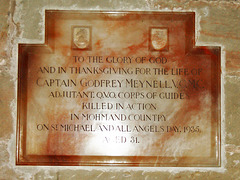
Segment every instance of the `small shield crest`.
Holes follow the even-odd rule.
[[[81,49],[85,49],[89,48],[90,44],[90,28],[88,27],[74,27],[73,30],[73,43],[75,47],[76,48]]]
[[[152,28],[151,31],[151,44],[153,49],[156,50],[162,50],[166,49],[166,48],[168,44],[168,29],[164,28]]]

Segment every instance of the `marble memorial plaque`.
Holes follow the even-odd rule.
[[[61,165],[136,166],[220,166],[220,79],[221,75],[220,64],[221,47],[195,46],[195,12],[189,12],[106,12],[84,11],[59,11],[47,10],[45,14],[45,44],[19,44],[18,91],[17,151],[16,160],[16,165]]]

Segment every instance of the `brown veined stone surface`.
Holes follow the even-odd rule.
[[[186,0],[182,1],[175,0],[167,1],[161,0],[157,1],[104,1],[100,3],[97,1],[50,1],[46,0],[40,1],[30,1],[26,0],[20,1],[16,1],[0,0],[0,18],[1,24],[9,28],[0,28],[1,34],[9,35],[1,40],[0,44],[2,48],[0,51],[1,55],[6,61],[0,61],[1,91],[1,130],[2,130],[0,151],[1,155],[0,179],[125,179],[223,179],[239,179],[240,174],[239,170],[240,166],[239,159],[240,159],[239,150],[239,129],[240,125],[239,116],[239,103],[238,99],[240,86],[239,78],[240,28],[240,15],[239,10],[240,2],[235,0],[229,1],[190,1]],[[14,104],[16,105],[15,89],[13,88],[16,83],[17,72],[15,67],[17,63],[16,56],[13,56],[12,51],[13,45],[16,45],[18,38],[23,38],[29,41],[34,40],[43,40],[41,21],[42,23],[41,13],[39,12],[43,7],[56,9],[57,7],[69,9],[75,7],[79,9],[104,9],[110,10],[114,9],[135,10],[166,10],[165,8],[172,10],[179,8],[182,10],[197,10],[199,16],[201,17],[199,22],[200,28],[197,42],[208,43],[216,43],[225,46],[223,51],[226,55],[226,67],[224,75],[225,83],[224,82],[225,92],[225,121],[223,121],[226,127],[226,140],[222,147],[226,147],[226,158],[225,171],[218,172],[207,170],[191,172],[186,170],[181,172],[164,172],[157,169],[145,170],[121,170],[109,168],[97,169],[91,168],[84,170],[74,168],[59,168],[39,167],[35,168],[27,167],[15,167],[15,127],[16,117],[12,117],[12,113],[16,115]]]
[[[99,165],[146,166],[220,166],[219,152],[220,98],[220,47],[194,47],[194,13],[114,12],[58,11],[45,11],[46,20],[45,45],[19,44],[18,109],[17,149],[18,153],[17,160],[17,165]],[[74,68],[95,68],[121,68],[130,68],[130,74],[120,73],[77,73]],[[92,91],[94,98],[90,96],[74,98],[56,97],[56,91],[60,94],[72,91],[87,92]],[[154,108],[146,109],[141,106],[131,109],[126,106],[136,104],[146,105],[153,102]],[[97,97],[98,92],[114,93],[116,98]],[[167,69],[167,74],[154,73],[154,68]],[[78,130],[66,130],[62,125],[69,126],[78,125]],[[92,62],[90,56],[100,56],[101,63]],[[136,70],[148,67],[148,73],[141,74]],[[78,119],[70,119],[70,113],[80,114]],[[93,103],[94,108],[84,107],[82,103]],[[99,114],[100,118],[87,118],[83,116]],[[46,73],[43,67],[51,67],[54,72]],[[130,92],[136,95],[131,98],[121,95]],[[147,98],[148,92],[157,94],[155,98]],[[102,103],[112,105],[110,109],[100,107]],[[158,114],[166,119],[153,118],[150,116]],[[59,73],[58,67],[63,67],[67,73]],[[146,114],[152,120],[139,120],[141,115],[144,119]],[[150,83],[154,81],[154,88],[149,88],[146,82]],[[165,42],[161,50],[155,44]],[[177,76],[178,68],[186,70]],[[124,115],[119,122],[115,115]],[[174,94],[174,98],[166,98],[167,94]],[[84,61],[80,58],[81,64],[75,57],[84,57]],[[144,57],[144,61],[139,63],[139,57]],[[126,108],[116,108],[119,103]],[[119,57],[120,63],[112,63]],[[160,62],[163,56],[166,62]],[[161,63],[154,63],[153,59],[157,60]],[[120,138],[115,143],[115,136]],[[96,87],[91,83],[97,81]],[[102,127],[110,127],[110,131]],[[167,30],[162,34],[163,27]],[[88,79],[91,85],[86,85]],[[115,118],[108,118],[111,114]],[[96,110],[96,101],[99,106]],[[153,38],[152,33],[158,38]],[[98,84],[103,81],[103,86]],[[144,127],[143,131],[139,126]],[[122,60],[126,57],[126,62]],[[121,129],[116,131],[117,127]],[[76,34],[80,39],[76,38]]]

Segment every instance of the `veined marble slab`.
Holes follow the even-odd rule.
[[[19,44],[18,91],[17,157],[17,165],[67,165],[136,166],[220,166],[220,81],[221,71],[220,67],[221,53],[220,47],[195,46],[195,14],[191,12],[174,12],[170,13],[152,12],[107,12],[85,11],[57,11],[47,10],[45,24],[45,44]]]

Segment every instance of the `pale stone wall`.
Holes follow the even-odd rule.
[[[171,1],[159,0],[152,1],[144,0],[130,0],[126,1],[120,0],[115,0],[97,1],[91,0],[87,1],[81,0],[0,0],[0,103],[0,167],[0,179],[240,179],[240,123],[239,119],[240,111],[240,19],[240,1],[236,0],[218,0],[213,1],[207,0],[169,0]],[[197,15],[196,24],[196,39],[197,45],[221,45],[223,50],[222,55],[222,73],[223,77],[222,100],[222,156],[223,158],[222,167],[218,168],[122,168],[100,167],[39,167],[15,166],[16,133],[16,95],[17,73],[17,43],[42,43],[44,36],[44,9],[60,9],[125,10],[134,10],[195,11]]]

